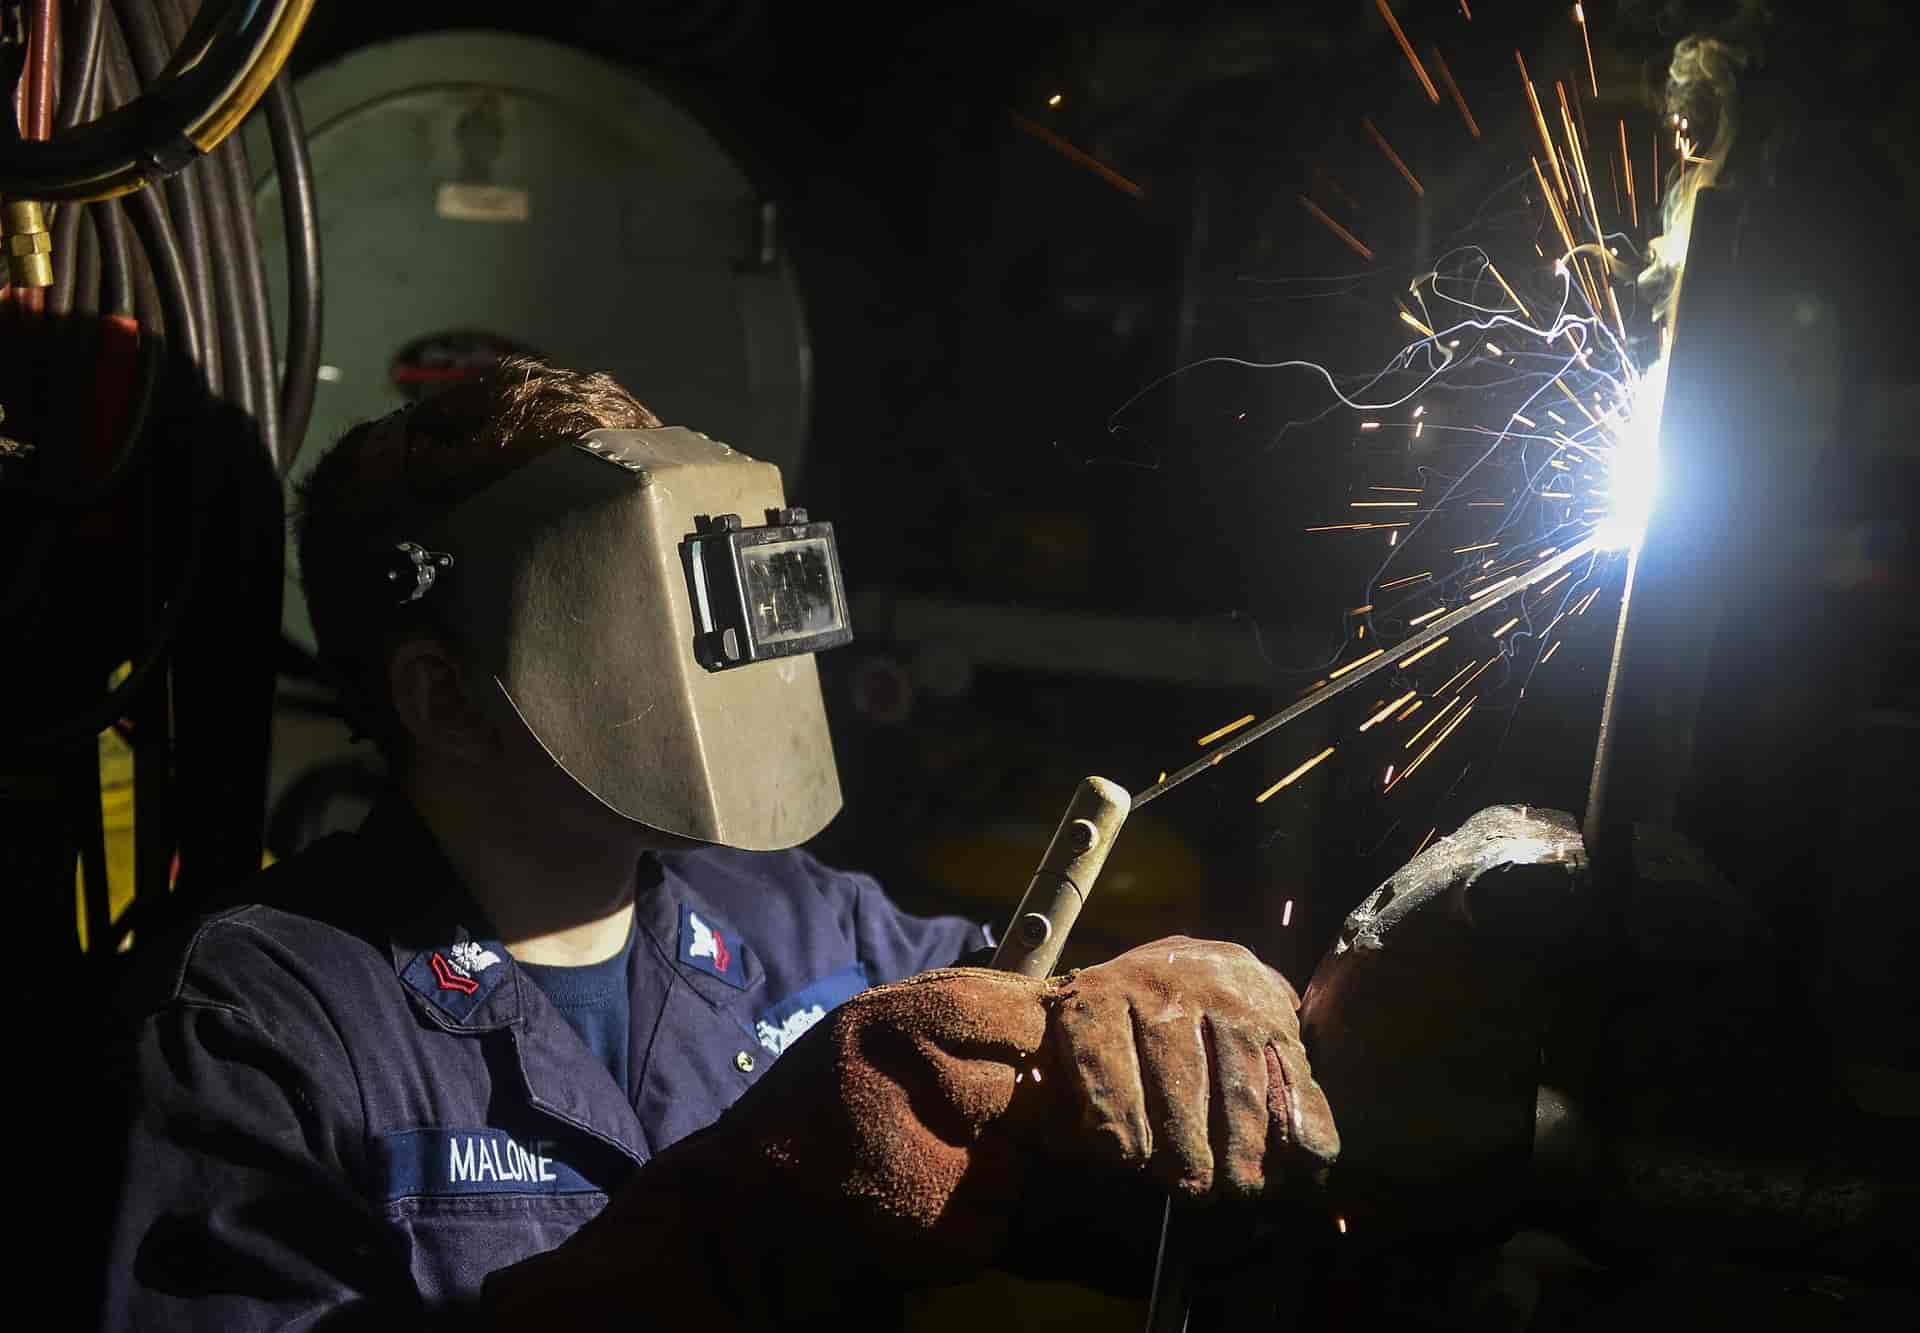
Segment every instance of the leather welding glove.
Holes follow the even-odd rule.
[[[556,1308],[587,1328],[688,1315],[707,1328],[793,1327],[872,1309],[898,1286],[965,1279],[1001,1257],[1027,1193],[1080,1188],[1092,1163],[1106,1179],[1151,1174],[1187,1196],[1261,1194],[1298,1167],[1319,1170],[1338,1152],[1330,1111],[1307,1069],[1294,1022],[1297,999],[1287,983],[1239,946],[1173,938],[1050,982],[968,967],[933,972],[861,993],[825,1017],[713,1125],[660,1153],[600,1215],[558,1249],[491,1275],[485,1293],[497,1326],[516,1330],[548,1321]]]
[[[1081,1151],[1127,1169],[1144,1170],[1169,1191],[1185,1198],[1254,1198],[1321,1177],[1339,1153],[1340,1141],[1328,1103],[1310,1070],[1298,1029],[1299,998],[1285,979],[1238,944],[1173,936],[1134,949],[1106,963],[1071,973],[1051,986],[1047,1065],[1061,1077],[1078,1132],[1070,1141]]]
[[[801,1326],[858,1309],[870,1316],[900,1284],[959,1280],[987,1266],[1003,1246],[1026,1179],[1030,1144],[1051,1090],[1029,1076],[1047,1031],[1049,985],[1007,973],[956,967],[857,994],[818,1023],[714,1124],[656,1155],[602,1213],[557,1249],[491,1275],[484,1289],[497,1328],[544,1328],[560,1310],[573,1325],[596,1327],[695,1317],[703,1330]]]

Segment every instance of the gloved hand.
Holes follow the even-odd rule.
[[[1285,979],[1237,944],[1173,937],[1135,948],[1109,962],[1072,973],[1056,982],[1048,1001],[1056,1013],[1048,1034],[1048,1065],[1058,1070],[1077,1118],[1078,1143],[1085,1151],[1130,1168],[1144,1168],[1171,1192],[1191,1198],[1249,1198],[1273,1192],[1288,1180],[1318,1179],[1339,1154],[1339,1138],[1327,1100],[1311,1074],[1297,1027],[1298,997]]]
[[[960,1279],[988,1265],[1002,1245],[1027,1179],[1028,1147],[1048,1092],[1030,1073],[1048,1027],[1048,983],[984,969],[958,968],[932,972],[858,994],[814,1026],[717,1122],[657,1155],[599,1216],[557,1249],[491,1275],[484,1290],[496,1327],[544,1329],[557,1309],[585,1328],[695,1317],[703,1330],[797,1326],[855,1303],[872,1312],[890,1284]]]
[[[879,1297],[887,1284],[958,1280],[999,1257],[1024,1194],[1061,1187],[1049,1168],[1063,1155],[1102,1164],[1113,1174],[1149,1172],[1187,1195],[1262,1193],[1296,1167],[1323,1168],[1339,1145],[1325,1101],[1307,1069],[1295,1026],[1296,997],[1287,983],[1239,946],[1173,938],[1048,983],[970,967],[933,972],[856,995],[788,1049],[774,1067],[713,1125],[659,1154],[603,1213],[558,1249],[492,1275],[485,1289],[497,1325],[511,1329],[546,1321],[556,1307],[587,1326],[686,1314],[707,1328],[789,1326]]]

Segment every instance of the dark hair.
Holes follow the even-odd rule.
[[[650,429],[662,422],[607,373],[563,370],[526,357],[508,357],[492,369],[394,414],[355,427],[321,458],[299,489],[296,536],[306,597],[321,659],[341,680],[345,703],[356,725],[394,758],[401,733],[386,677],[388,657],[404,635],[441,631],[423,609],[371,596],[365,573],[384,547],[399,541],[547,450],[597,429]]]

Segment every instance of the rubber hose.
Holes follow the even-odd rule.
[[[221,394],[254,420],[264,442],[267,433],[254,365],[239,270],[244,260],[221,164],[207,155],[181,173],[205,217],[207,241],[205,261],[214,300],[215,334],[207,340],[218,344],[222,376]],[[159,27],[167,45],[179,52],[191,25],[186,15],[170,0],[155,0]]]
[[[188,294],[193,308],[199,355],[195,357],[214,396],[225,396],[219,337],[215,332],[216,310],[207,226],[198,191],[182,172],[169,176],[162,185]],[[116,7],[142,89],[153,84],[164,66],[168,55],[157,16],[148,0],[121,0]],[[142,190],[135,197],[152,194],[150,190]],[[197,161],[191,170],[197,171],[201,164]]]
[[[147,257],[146,269],[155,280],[166,337],[176,351],[197,364],[205,364],[199,353],[201,341],[181,247],[166,213],[152,190],[142,190],[124,197],[133,228]]]
[[[311,417],[320,367],[323,306],[320,238],[313,167],[298,104],[283,73],[272,82],[264,98],[282,208],[288,263],[288,311],[284,370],[280,393],[281,437],[284,443],[283,474],[290,470],[303,445]]]
[[[261,405],[258,418],[261,423],[263,440],[277,469],[286,445],[275,364],[271,310],[267,287],[265,264],[249,186],[251,175],[245,151],[238,136],[229,136],[214,155],[240,237],[235,260],[247,315],[246,330],[249,341],[249,363],[254,374],[255,391]]]
[[[97,116],[97,103],[100,90],[99,68],[102,52],[105,0],[79,0],[79,26],[70,34],[61,87],[61,102],[57,119],[57,128],[64,131]]]

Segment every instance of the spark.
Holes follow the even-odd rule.
[[[1437,45],[1431,48],[1431,53],[1449,93],[1461,115],[1472,137],[1477,140],[1481,138],[1481,131],[1466,102],[1444,58]]]
[[[1509,285],[1496,266],[1489,260],[1486,265],[1486,271],[1491,273],[1506,294],[1515,304],[1525,318],[1530,322],[1535,319],[1530,310],[1514,289]]]
[[[1390,785],[1396,766],[1389,764],[1383,777],[1383,785]]]
[[[1438,105],[1439,94],[1420,61],[1386,0],[1376,0],[1377,8],[1389,27],[1432,104]]]
[[[1564,640],[1556,640],[1548,649],[1541,659],[1541,664],[1543,665],[1552,658],[1559,649]]]
[[[1532,81],[1521,53],[1516,49],[1514,53],[1536,127],[1549,163],[1553,169],[1556,180],[1560,182],[1563,194],[1570,196],[1565,187],[1565,176],[1561,169],[1558,156]],[[1543,176],[1541,182],[1542,190],[1550,202],[1554,200]],[[1539,168],[1536,160],[1535,171],[1539,175]],[[1554,207],[1557,214],[1558,206],[1555,202]],[[1569,240],[1568,249],[1573,248]]]
[[[1416,700],[1413,704],[1395,718],[1396,722],[1406,720],[1419,711],[1425,704],[1426,700]]]
[[[1429,830],[1429,832],[1416,849],[1413,855],[1418,856],[1427,846],[1433,839],[1437,833],[1437,826]]]
[[[1431,643],[1420,649],[1397,664],[1398,668],[1403,669],[1436,650],[1449,641],[1450,636],[1442,635]]]
[[[1358,615],[1365,614],[1372,611],[1374,607],[1372,603],[1368,603],[1351,609],[1348,613],[1350,615]]]
[[[1294,899],[1289,899],[1284,902],[1281,924],[1283,928],[1290,926],[1294,907]]]
[[[1500,590],[1517,581],[1516,576],[1509,576],[1470,594],[1469,601],[1477,600],[1490,594]]]
[[[1196,743],[1200,747],[1208,746],[1256,720],[1255,714],[1247,714],[1199,738]]]
[[[1329,215],[1307,196],[1303,194],[1298,197],[1305,208],[1362,258],[1371,261],[1374,253],[1347,229]]]
[[[1449,688],[1474,666],[1471,661],[1459,669],[1456,673],[1433,692],[1436,696]]]
[[[1417,508],[1419,501],[1352,501],[1349,506],[1356,508]]]
[[[1493,549],[1501,545],[1498,541],[1484,543],[1452,549],[1451,553],[1457,555],[1471,553],[1484,550]]]
[[[1070,161],[1092,172],[1117,189],[1137,199],[1144,199],[1145,191],[1141,186],[1077,147],[1050,129],[1016,112],[1009,114],[1017,127],[1052,148]]]
[[[1484,345],[1487,351],[1496,357],[1500,357],[1504,355],[1502,349],[1493,343],[1489,342]]]
[[[1410,628],[1416,626],[1445,613],[1448,609],[1445,604],[1411,619],[1408,623]]]
[[[1521,423],[1530,429],[1537,429],[1536,423],[1532,420],[1516,412],[1512,415],[1512,419]]]
[[[1385,591],[1412,584],[1431,577],[1431,571],[1424,571],[1417,574],[1406,576],[1377,586],[1379,591]]]
[[[1468,703],[1454,719],[1400,775],[1395,785],[1412,775],[1431,754],[1437,750],[1472,712],[1477,703],[1477,697]]]
[[[1385,649],[1376,649],[1339,668],[1329,671],[1328,681],[1335,680],[1375,659],[1382,657],[1385,653]]]
[[[1275,794],[1299,779],[1334,753],[1336,747],[1328,746],[1318,754],[1301,764],[1264,791],[1256,799],[1256,803],[1263,803]]]
[[[1047,98],[1047,105],[1051,108],[1058,108],[1062,103],[1063,99],[1062,94],[1055,92]]]
[[[1320,525],[1304,528],[1305,532],[1354,531],[1360,531],[1409,527],[1408,523],[1352,523],[1348,524]]]
[[[1491,637],[1498,639],[1520,622],[1521,617],[1516,615],[1504,623],[1492,632]]]
[[[1443,721],[1455,706],[1460,702],[1458,697],[1451,700],[1434,715],[1404,743],[1403,749],[1410,749],[1438,724]]]
[[[1424,196],[1424,187],[1369,117],[1362,117],[1363,127],[1375,143],[1404,177],[1417,196]]]
[[[1381,423],[1377,421],[1362,421],[1359,426],[1360,431],[1375,431],[1380,429]]]
[[[1500,654],[1497,652],[1484,663],[1456,689],[1456,694],[1464,693],[1465,689],[1469,686],[1489,667],[1500,659]]]
[[[1419,320],[1403,307],[1399,311],[1399,316],[1401,320],[1422,333],[1429,339],[1438,337],[1433,330]]]
[[[1598,98],[1597,78],[1583,5],[1577,2],[1573,9],[1574,19],[1580,27],[1588,63],[1593,95]]]
[[[1404,694],[1381,708],[1358,727],[1358,731],[1363,733],[1382,722],[1408,702],[1416,698],[1418,691],[1410,689]]]
[[[1335,1221],[1337,1229],[1340,1234],[1346,1234],[1347,1230],[1347,1225],[1345,1217],[1336,1217]],[[1462,0],[1463,4],[1464,9],[1464,0]]]
[[[1420,494],[1424,492],[1424,487],[1398,487],[1392,486],[1370,485],[1368,489],[1382,492]]]
[[[1632,159],[1630,154],[1624,118],[1620,118],[1619,123],[1620,146],[1627,196],[1630,206],[1633,226],[1636,230],[1639,225]]]

